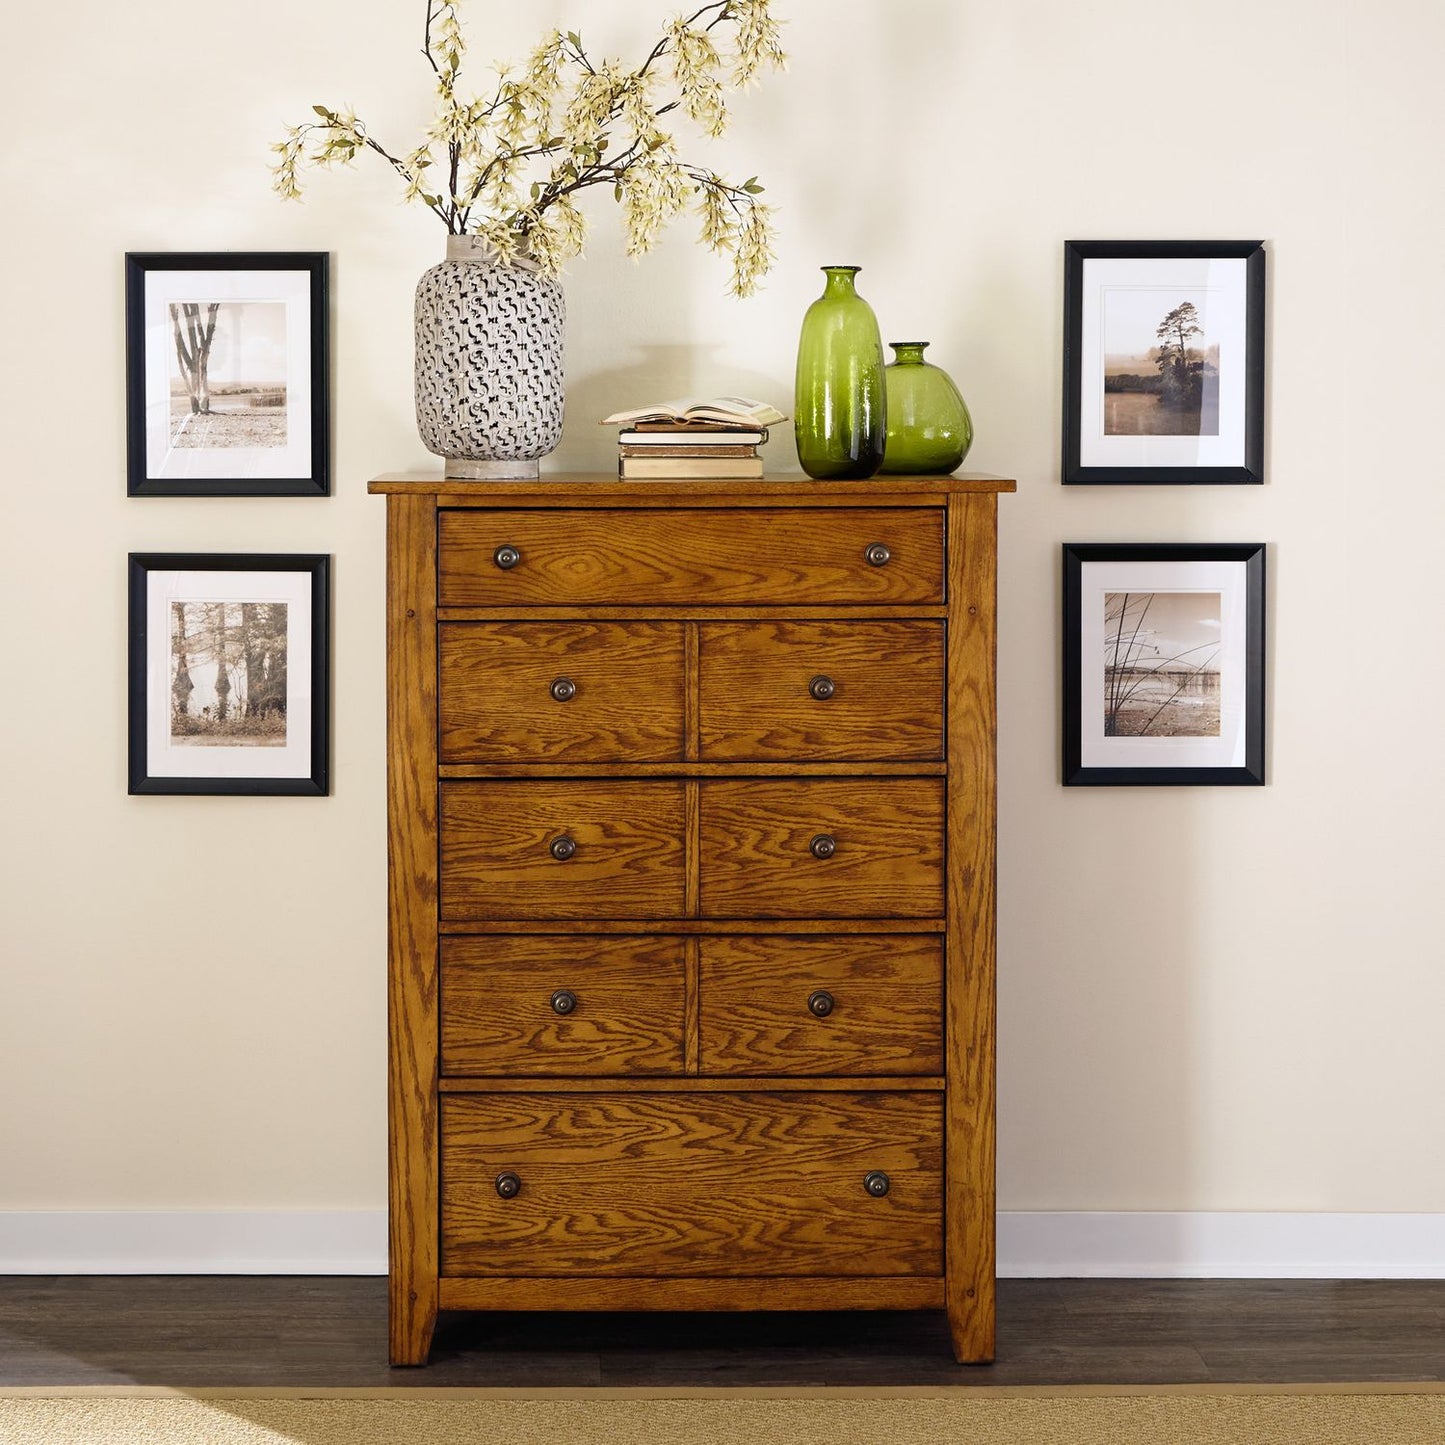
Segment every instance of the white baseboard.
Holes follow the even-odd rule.
[[[339,1211],[68,1211],[0,1212],[0,1274],[119,1274],[370,1275],[386,1273],[387,1225],[384,1209]]]
[[[1445,1278],[1445,1214],[1003,1212],[998,1218],[999,1274],[1005,1277],[1428,1278]],[[338,1211],[0,1211],[0,1274],[177,1274],[384,1275],[387,1234],[384,1210]]]
[[[1402,1214],[1223,1212],[1005,1212],[998,1219],[999,1275],[1014,1277],[1381,1278],[1445,1279],[1445,1213]]]

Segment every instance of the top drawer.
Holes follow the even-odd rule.
[[[723,510],[673,509],[527,510],[444,509],[439,516],[439,603],[450,607],[531,605],[932,604],[944,601],[944,516],[937,508],[768,508]]]

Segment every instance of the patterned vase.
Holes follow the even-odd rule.
[[[418,429],[426,448],[445,459],[447,478],[536,478],[539,459],[559,445],[563,422],[563,334],[565,307],[561,284],[524,260],[502,266],[478,236],[449,236],[446,260],[424,273],[417,287],[415,306],[415,392]]]

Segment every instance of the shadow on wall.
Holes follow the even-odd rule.
[[[1188,1217],[1166,1212],[1198,1207],[1200,1184],[1209,1176],[1209,1094],[1211,964],[1219,935],[1218,904],[1207,895],[1212,839],[1230,835],[1225,818],[1240,813],[1239,789],[1199,787],[1062,787],[1060,780],[1059,628],[1061,581],[1056,546],[1025,561],[1002,588],[1000,676],[1003,697],[1036,699],[1030,717],[999,717],[999,1203],[1009,1214],[1008,1273],[1018,1275],[1090,1274],[1089,1259],[1131,1259],[1148,1249],[1162,1274],[1183,1273],[1199,1248]],[[1047,659],[1010,649],[1009,637],[1050,633],[1056,639]],[[1046,833],[1023,827],[1045,791],[1054,794]],[[1147,1222],[1149,1237],[1111,1238],[1090,1231],[1136,1231],[1135,1211],[1166,1211]],[[1028,523],[1004,505],[1001,531]],[[1054,1211],[1076,1215],[1063,1232]]]
[[[1021,1238],[1011,1274],[1095,1273],[1074,1267],[1092,1257],[1132,1258],[1148,1247],[1161,1274],[1186,1273],[1196,1247],[1188,1216],[1154,1218],[1147,1241],[1086,1237],[1093,1228],[1134,1228],[1116,1216],[1089,1221],[1090,1211],[1173,1210],[1194,1197],[1207,1170],[1200,1158],[1201,1122],[1208,1112],[1200,1077],[1206,1050],[1200,1037],[1209,969],[1209,905],[1200,890],[1208,802],[1191,789],[1066,789],[1064,824],[1043,849],[1004,823],[1000,830],[1000,1206],[1084,1211],[1067,1245],[1083,1259],[1043,1258]],[[1101,1166],[1096,1150],[1105,1139],[1112,1162]],[[1004,782],[1000,818],[1013,817]],[[1084,1197],[1071,1193],[1070,1180],[1088,1181]],[[1056,1234],[1039,1242],[1046,1252],[1061,1247]]]

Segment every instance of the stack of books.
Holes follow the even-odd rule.
[[[604,419],[602,425],[619,426],[619,476],[624,479],[758,479],[764,474],[760,448],[768,437],[767,427],[787,418],[767,403],[740,397],[721,397],[704,400],[688,398],[617,413]]]

